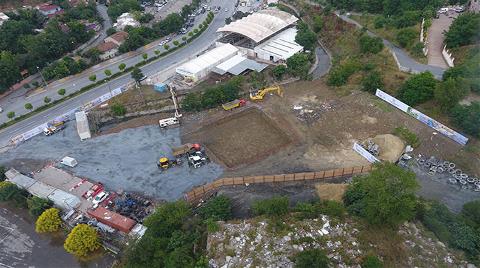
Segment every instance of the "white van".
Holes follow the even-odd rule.
[[[63,158],[60,163],[62,164],[73,168],[74,167],[78,164],[77,160],[71,157],[70,157],[67,156]]]
[[[174,117],[170,118],[168,118],[159,120],[159,122],[160,128],[164,128],[173,125],[178,125],[179,123],[179,122],[178,118]]]

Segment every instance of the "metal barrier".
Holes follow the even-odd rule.
[[[195,203],[214,193],[220,188],[224,186],[252,184],[269,183],[278,183],[303,181],[301,182],[323,179],[336,178],[356,175],[369,172],[373,169],[371,165],[362,166],[315,172],[313,172],[273,175],[255,176],[251,176],[227,178],[219,179],[207,184],[195,188],[188,192],[184,196],[185,200],[190,203]]]

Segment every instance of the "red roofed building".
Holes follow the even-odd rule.
[[[118,45],[112,42],[105,42],[103,43],[102,43],[96,47],[102,54],[100,56],[101,59],[104,60],[114,57],[118,51]]]
[[[119,31],[106,38],[105,38],[104,42],[112,42],[118,45],[119,46],[125,41],[128,36],[128,33],[123,31]]]
[[[36,7],[38,9],[41,14],[50,18],[59,14],[62,14],[64,11],[61,7],[50,3],[44,3],[46,4],[42,4]]]
[[[131,229],[135,226],[136,222],[132,219],[128,218],[117,213],[111,211],[103,207],[99,207],[96,209],[87,211],[88,215],[96,219],[100,222],[125,233],[129,233]]]

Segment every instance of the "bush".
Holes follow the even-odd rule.
[[[328,268],[330,263],[329,259],[323,251],[319,249],[309,249],[298,253],[295,257],[295,268]]]
[[[53,206],[53,202],[47,199],[41,198],[34,196],[28,199],[27,200],[27,204],[29,211],[30,215],[31,215],[35,217],[39,217],[45,210],[50,208]]]
[[[418,42],[414,44],[411,50],[412,54],[418,57],[420,57],[424,56],[423,50],[424,48],[424,44],[422,42]]]
[[[412,46],[417,37],[418,36],[416,31],[414,29],[410,28],[406,28],[399,31],[398,32],[396,38],[397,41],[401,47],[407,48]]]
[[[59,210],[55,208],[50,208],[46,210],[45,210],[38,218],[35,225],[35,230],[39,233],[54,232],[58,231],[62,223],[62,221],[59,215]]]
[[[255,215],[266,215],[271,217],[275,217],[282,216],[288,213],[289,209],[289,201],[288,197],[271,197],[273,198],[256,201],[252,204],[252,208],[254,212]]]
[[[399,99],[411,106],[417,105],[427,101],[433,98],[434,94],[434,90],[436,86],[437,82],[434,77],[430,72],[424,72],[422,73],[413,75],[401,85],[398,95]]]
[[[283,76],[287,71],[287,67],[284,65],[279,65],[275,67],[274,67],[272,71],[273,74],[276,79],[281,80]]]
[[[118,67],[119,69],[121,71],[125,70],[126,66],[126,64],[125,63],[121,63],[121,65],[120,63]]]
[[[308,56],[306,53],[297,53],[287,59],[287,69],[289,73],[296,77],[299,77],[306,80],[310,66]]]
[[[359,40],[361,53],[369,53],[376,54],[382,51],[384,47],[383,40],[379,37],[371,37],[366,34],[363,34],[360,38]]]
[[[471,135],[478,137],[480,137],[480,102],[475,101],[468,105],[462,105],[458,104],[451,110],[451,115],[454,125],[461,128],[462,130]]]
[[[106,32],[108,36],[112,35],[117,32],[116,29],[112,27],[113,28],[108,28]]]
[[[10,119],[14,118],[15,116],[15,112],[11,111],[7,113],[7,117]]]
[[[27,103],[24,105],[25,109],[30,110],[34,109],[33,108],[33,105],[31,103]]]
[[[26,197],[28,196],[28,192],[18,187],[14,184],[8,181],[0,181],[0,201],[13,201],[16,206],[21,207],[26,207]]]
[[[99,248],[100,244],[97,232],[94,228],[85,224],[79,224],[75,226],[66,239],[64,244],[64,248],[66,251],[79,257],[85,256],[89,253]]]
[[[51,102],[51,99],[47,96],[45,96],[44,101],[45,104],[47,104]]]
[[[395,227],[407,220],[411,219],[415,215],[416,201],[415,192],[418,186],[414,173],[403,169],[391,163],[376,164],[375,168],[370,174],[363,176],[355,177],[352,183],[348,187],[343,198],[345,204],[349,212],[364,218],[372,225],[385,225]]]
[[[480,225],[480,200],[476,200],[464,204],[461,213],[464,218],[473,226],[479,229]]]
[[[415,148],[419,146],[420,145],[420,141],[417,135],[409,130],[408,128],[404,127],[398,127],[394,129],[393,134],[401,138],[409,145]]]
[[[187,111],[198,111],[202,109],[215,107],[223,103],[234,100],[238,97],[239,91],[241,86],[243,82],[243,77],[238,76],[231,79],[227,82],[216,86],[207,88],[203,93],[188,93],[182,102],[182,107]]]
[[[361,67],[359,63],[353,60],[350,60],[340,65],[333,68],[329,75],[327,79],[327,84],[330,86],[341,86],[346,84],[348,80],[348,78],[356,72],[361,69]]]
[[[374,28],[376,29],[383,28],[385,26],[386,22],[387,22],[385,17],[381,16],[379,16],[374,19]]]
[[[449,28],[445,35],[445,42],[449,48],[453,48],[466,45],[474,44],[480,41],[479,29],[480,21],[480,14],[470,13],[464,13],[457,17],[453,22]]]
[[[95,82],[97,78],[96,75],[90,75],[89,78],[90,81]]]
[[[200,111],[202,108],[201,98],[201,94],[193,92],[189,92],[191,93],[187,93],[185,97],[182,101],[182,108],[186,110],[187,111]]]
[[[383,263],[382,262],[377,256],[373,255],[367,255],[367,256],[363,258],[361,264],[361,268],[381,268],[383,267]]]
[[[221,195],[210,199],[199,209],[199,213],[203,219],[211,219],[215,221],[224,221],[228,220],[232,218],[232,212],[231,201],[227,196]]]
[[[325,215],[332,217],[341,218],[343,218],[346,212],[346,210],[343,204],[339,202],[332,200],[323,200],[319,203],[318,207],[319,209],[319,213]]]
[[[368,75],[363,78],[361,84],[362,86],[362,90],[367,91],[371,93],[375,93],[377,89],[380,89],[384,87],[383,78],[380,72],[376,71],[373,71],[368,73]]]
[[[124,116],[126,113],[127,112],[125,106],[120,103],[116,102],[111,107],[111,111],[114,116]]]
[[[444,112],[448,112],[462,99],[468,94],[468,89],[464,83],[460,82],[456,79],[449,78],[448,80],[438,83],[434,91],[434,97],[436,101],[440,106],[441,110]]]
[[[300,21],[297,26],[298,31],[295,38],[295,42],[296,42],[308,50],[313,50],[315,46],[317,41],[317,37],[316,34],[309,29],[307,24],[301,21]]]

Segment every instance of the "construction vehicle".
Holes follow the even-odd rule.
[[[228,111],[238,107],[241,107],[246,105],[246,101],[243,99],[236,99],[236,100],[223,104],[222,103],[222,108],[226,111]]]
[[[177,158],[177,159],[194,152],[196,151],[200,151],[201,149],[201,148],[200,144],[197,144],[187,143],[178,147],[174,147],[172,148],[172,152],[173,156]]]
[[[265,95],[268,93],[273,92],[271,93],[276,93],[278,96],[283,97],[283,91],[280,86],[275,86],[277,85],[273,86],[267,87],[266,88],[256,91],[250,91],[250,99],[253,101],[259,101],[263,100]]]
[[[47,126],[43,131],[46,136],[48,136],[52,135],[65,128],[65,123],[64,121],[60,121],[52,124],[49,123]]]
[[[188,163],[190,167],[198,168],[202,166],[207,164],[210,161],[208,157],[204,151],[196,151],[194,152],[189,154],[188,159]]]
[[[174,117],[172,117],[164,119],[159,120],[160,129],[161,128],[165,128],[169,126],[178,125],[180,124],[179,120],[182,116],[183,115],[179,113],[178,108],[178,101],[176,93],[173,87],[168,86],[170,90],[172,100],[174,104],[175,112]]]
[[[174,166],[182,164],[181,163],[179,159],[173,160],[171,160],[166,157],[161,157],[157,163],[157,166],[162,170],[166,170]]]

